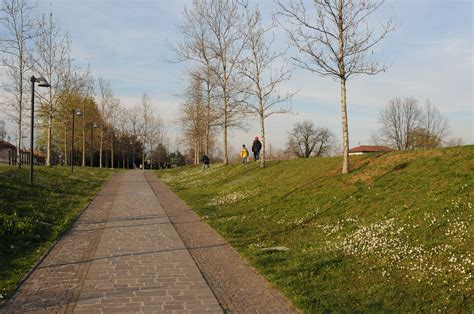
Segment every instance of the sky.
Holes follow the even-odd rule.
[[[380,12],[381,19],[392,11],[399,26],[376,49],[377,55],[386,63],[391,65],[387,71],[374,76],[355,76],[347,82],[347,100],[349,120],[349,138],[351,147],[370,143],[371,134],[377,130],[379,111],[394,97],[415,97],[422,105],[428,98],[449,121],[452,137],[462,138],[466,144],[474,144],[473,123],[473,6],[472,0],[388,0]],[[67,31],[72,42],[72,54],[79,65],[85,67],[89,65],[93,75],[110,80],[115,94],[124,106],[132,106],[138,103],[143,93],[147,92],[151,98],[156,112],[166,122],[169,136],[174,140],[180,129],[176,123],[179,104],[184,101],[178,95],[183,88],[184,74],[187,65],[168,62],[172,55],[169,46],[177,41],[176,25],[183,22],[182,10],[191,4],[191,0],[53,0],[38,0],[38,11],[48,12],[51,7],[63,31]],[[270,117],[267,121],[267,140],[275,148],[284,148],[289,130],[298,121],[311,120],[318,126],[329,127],[341,144],[342,136],[339,83],[329,78],[321,76],[296,68],[291,80],[281,87],[282,91],[299,91],[292,101],[293,114]],[[236,151],[241,144],[249,144],[259,132],[258,121],[247,117],[246,129],[230,131],[230,144]],[[272,0],[249,0],[258,3],[267,19],[276,8]],[[284,47],[288,44],[285,34],[280,28],[275,31],[276,47]],[[287,54],[288,58],[295,55],[291,49]]]

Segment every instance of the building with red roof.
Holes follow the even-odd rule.
[[[388,147],[384,146],[378,146],[360,145],[362,146],[355,147],[349,150],[349,155],[358,155],[362,154],[373,153],[388,152],[392,151],[392,149]]]
[[[17,156],[17,151],[16,146],[4,140],[0,140],[0,163],[7,164],[11,165],[16,164]],[[33,150],[34,165],[44,165],[46,158],[46,154],[38,150]],[[30,150],[24,149],[20,149],[20,156],[22,164],[29,164],[30,158],[29,159],[30,154]]]

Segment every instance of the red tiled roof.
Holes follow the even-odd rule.
[[[39,150],[35,149],[34,151],[33,149],[34,156],[46,158],[46,153],[43,152]]]
[[[45,158],[46,157],[46,153],[43,152],[39,150],[35,149],[33,151],[33,155],[36,157],[41,157]],[[30,151],[30,149],[21,149],[20,151],[25,153],[29,153]]]
[[[0,141],[0,148],[9,148],[14,149],[17,147],[12,144],[8,142],[1,140]]]
[[[356,147],[355,147],[349,150],[349,153],[355,153],[362,152],[360,153],[377,152],[385,152],[392,151],[392,149],[388,147],[384,146],[373,146],[364,145]]]

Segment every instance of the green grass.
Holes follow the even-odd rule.
[[[222,166],[213,164],[208,172],[202,172],[196,167],[187,167],[157,172],[158,176],[183,198],[204,220],[221,234],[271,282],[282,291],[304,312],[327,311],[351,311],[359,312],[386,311],[390,312],[473,311],[473,237],[474,145],[457,148],[351,157],[352,171],[349,175],[340,175],[342,160],[338,158],[317,158],[270,162],[263,170],[256,164]],[[287,246],[290,251],[265,251],[261,249],[276,246]]]
[[[28,186],[28,168],[21,169],[5,166],[0,166],[0,301],[10,294],[19,282],[56,239],[66,230],[70,227],[80,212],[99,190],[103,183],[110,178],[114,171],[104,169],[76,167],[73,175],[68,167],[35,167],[35,183],[33,187]]]

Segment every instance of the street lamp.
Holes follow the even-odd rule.
[[[35,87],[34,89],[35,82],[41,87],[50,87],[50,85],[44,77],[42,77],[36,78],[35,76],[31,76],[30,80],[31,84],[31,119],[30,142],[30,163],[29,184],[33,186],[33,160],[34,162],[33,156],[34,134],[34,103]]]
[[[73,173],[74,169],[74,138],[75,120],[75,116],[81,116],[84,114],[78,109],[73,109],[72,112],[72,128],[71,147],[71,173]]]

